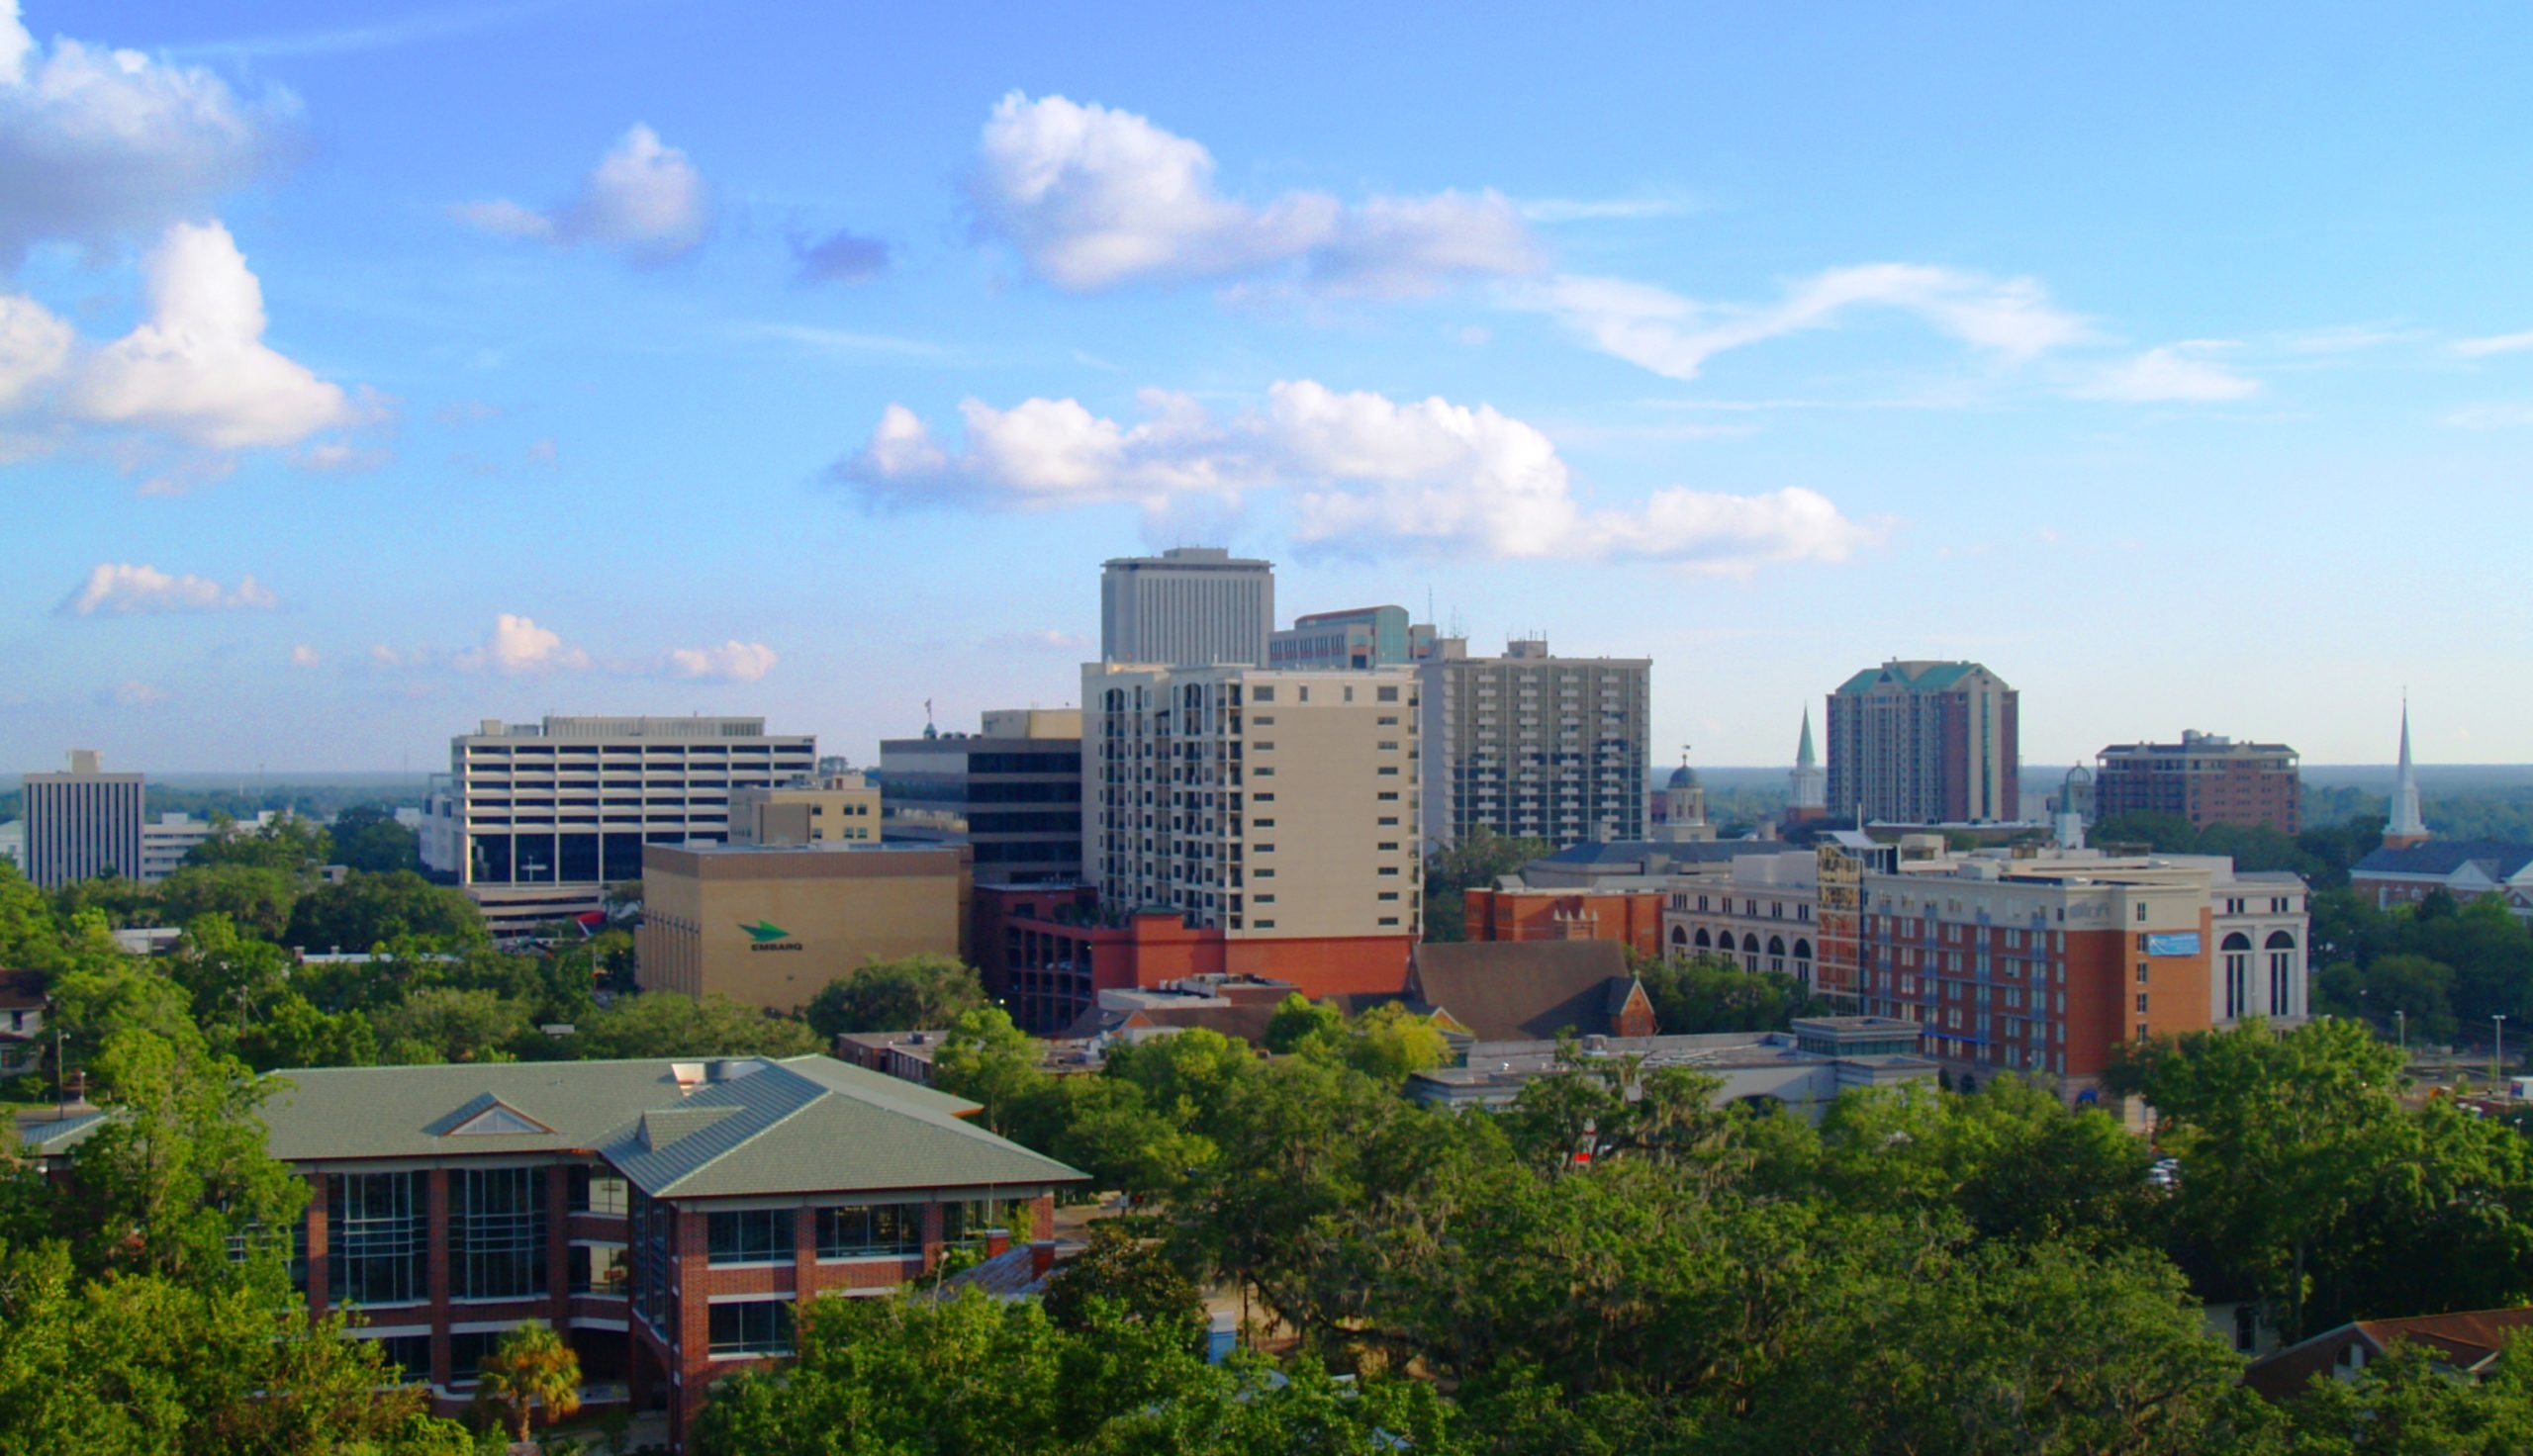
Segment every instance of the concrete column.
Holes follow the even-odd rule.
[[[568,1226],[568,1166],[555,1163],[544,1170],[544,1194],[547,1217],[547,1268],[549,1322],[559,1331],[568,1328],[571,1314],[570,1271]]]

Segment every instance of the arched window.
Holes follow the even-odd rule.
[[[2275,1017],[2286,1017],[2298,1014],[2297,991],[2299,982],[2297,973],[2298,951],[2295,937],[2284,929],[2270,933],[2265,942],[2268,958],[2270,1014]]]
[[[2248,936],[2240,932],[2227,934],[2220,947],[2223,956],[2224,1018],[2230,1021],[2251,1013],[2248,980],[2251,962],[2252,944]]]
[[[1742,944],[1742,948],[1745,954],[1756,956],[1760,950],[1759,942],[1754,934],[1744,934]]]
[[[1770,936],[1767,947],[1768,957],[1768,967],[1772,972],[1783,973],[1785,969],[1784,957],[1785,950],[1785,942],[1781,936]]]
[[[1701,927],[1695,932],[1694,947],[1701,950],[1711,949],[1713,944],[1708,929]]]
[[[1687,946],[1688,938],[1685,928],[1675,925],[1671,930],[1669,939],[1671,944],[1675,946]]]
[[[1793,947],[1793,956],[1799,962],[1808,961],[1812,958],[1813,953],[1808,939],[1797,939]]]

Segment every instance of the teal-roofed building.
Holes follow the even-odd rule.
[[[1053,1192],[1085,1176],[971,1124],[979,1105],[822,1055],[339,1068],[291,1071],[264,1109],[271,1151],[310,1181],[299,1275],[312,1312],[350,1311],[354,1336],[371,1339],[447,1412],[469,1403],[482,1360],[506,1330],[528,1320],[551,1323],[580,1355],[587,1403],[664,1411],[679,1447],[712,1381],[790,1353],[795,1311],[809,1299],[887,1293],[934,1266],[949,1249],[971,1245],[987,1257],[1034,1245],[1041,1267],[1052,1259]],[[67,1158],[102,1117],[40,1130],[41,1156]]]
[[[1854,674],[1828,696],[1828,813],[1837,816],[1858,815],[1861,823],[1964,824],[2018,819],[2018,693],[1982,665],[1969,662],[1894,661]]]

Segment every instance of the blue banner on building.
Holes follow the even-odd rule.
[[[2154,956],[2196,956],[2201,953],[2201,936],[2197,931],[2178,933],[2148,934],[2145,938],[2147,955]]]

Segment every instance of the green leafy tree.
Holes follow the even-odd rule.
[[[212,835],[188,851],[184,863],[190,865],[243,865],[281,871],[295,877],[307,877],[331,861],[332,846],[327,831],[312,820],[293,815],[281,815],[259,827],[246,827],[226,816],[215,814]]]
[[[248,864],[218,864],[182,865],[158,885],[158,899],[166,922],[186,927],[204,915],[218,914],[228,917],[241,933],[266,941],[278,940],[287,926],[301,888],[301,879],[289,870]]]
[[[112,1030],[94,1067],[101,1097],[115,1112],[80,1148],[75,1160],[89,1267],[154,1273],[193,1283],[212,1283],[256,1264],[233,1264],[232,1239],[272,1239],[294,1226],[307,1202],[306,1184],[266,1154],[257,1109],[271,1088],[234,1059],[210,1054],[197,1032],[170,1038],[137,1026]]]
[[[1197,1287],[1174,1261],[1162,1240],[1138,1238],[1113,1220],[1091,1225],[1088,1247],[1059,1270],[1044,1298],[1047,1314],[1058,1328],[1077,1333],[1092,1332],[1102,1324],[1097,1305],[1105,1303],[1114,1316],[1173,1333],[1191,1349],[1205,1336],[1205,1310]]]
[[[1331,1033],[1319,1032],[1301,1046],[1302,1053],[1334,1057],[1387,1087],[1400,1087],[1412,1073],[1447,1064],[1452,1055],[1450,1043],[1434,1022],[1395,1002],[1377,1006]]]
[[[785,1057],[819,1051],[818,1038],[800,1021],[778,1017],[718,995],[693,999],[670,991],[622,995],[578,1025],[572,1051],[587,1058],[762,1056]]]
[[[1723,1032],[1785,1030],[1794,1017],[1826,1014],[1828,1003],[1806,992],[1796,979],[1780,972],[1747,970],[1728,960],[1703,954],[1696,956],[1630,957],[1652,1005],[1658,1030],[1664,1035],[1691,1035]]]
[[[511,1060],[535,1033],[527,1004],[489,991],[434,987],[418,991],[383,1014],[377,1031],[391,1059],[432,1062]]]
[[[480,944],[487,937],[480,915],[461,891],[431,884],[416,872],[401,871],[387,874],[350,874],[340,884],[319,885],[296,901],[284,938],[287,944],[312,952],[337,949],[364,951],[389,942],[411,940],[447,950]]]
[[[2519,1339],[2479,1379],[2458,1378],[2446,1368],[2435,1345],[2399,1340],[2350,1380],[2324,1373],[2286,1408],[2295,1453],[2318,1456],[2500,1456],[2533,1450],[2533,1346]]]
[[[421,870],[418,833],[397,822],[393,809],[382,805],[356,805],[337,813],[329,829],[334,862],[358,871],[383,874],[404,870]]]
[[[1332,1037],[1342,1032],[1345,1022],[1344,1013],[1332,1002],[1315,1002],[1296,990],[1278,1004],[1264,1033],[1266,1048],[1277,1054],[1289,1054],[1322,1033]]]
[[[934,1085],[944,1091],[982,1104],[981,1122],[999,1136],[1020,1137],[1024,1123],[1034,1114],[1043,1116],[1052,1077],[1041,1067],[1038,1044],[1014,1025],[1007,1013],[996,1007],[985,1006],[966,1011],[955,1019],[934,1056]],[[1038,1146],[1047,1142],[1044,1129],[1022,1139]]]
[[[848,1033],[945,1029],[963,1013],[986,1005],[987,998],[977,972],[950,956],[924,955],[869,963],[829,983],[811,1000],[804,1013],[810,1027],[824,1040]]]
[[[1171,1195],[1217,1154],[1211,1141],[1150,1106],[1140,1086],[1115,1077],[1052,1077],[1029,1093],[1011,1120],[1014,1135],[1091,1175],[1097,1188],[1121,1190],[1139,1199]]]

